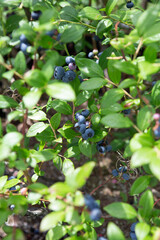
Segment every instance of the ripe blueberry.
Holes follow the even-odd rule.
[[[126,172],[127,171],[127,167],[126,166],[122,166],[120,167],[119,167],[118,171],[122,173],[122,172]]]
[[[79,123],[75,123],[74,127],[75,127],[78,132],[80,129]]]
[[[106,149],[107,152],[110,152],[112,150],[112,146],[111,145],[107,145],[105,149]]]
[[[68,82],[73,81],[76,77],[76,75],[74,71],[70,70],[68,72],[67,70],[62,78],[63,83],[64,82]]]
[[[116,177],[117,176],[119,175],[118,171],[115,169],[112,170],[112,175]]]
[[[67,64],[71,63],[75,63],[75,59],[73,57],[69,56],[67,56],[65,60]]]
[[[51,37],[53,37],[54,33],[55,35],[56,30],[54,28],[53,30],[47,31],[46,34],[47,35]]]
[[[87,130],[86,128],[85,135],[87,138],[92,138],[94,135],[94,130],[92,128],[88,128]]]
[[[100,207],[99,206],[98,204],[91,195],[87,194],[84,196],[84,201],[86,206],[90,211],[96,208],[96,209]]]
[[[122,175],[123,179],[128,180],[130,179],[130,176],[127,174],[125,173]]]
[[[134,222],[134,224],[133,222],[130,228],[131,231],[134,232],[135,232],[135,227],[138,222]]]
[[[23,34],[21,34],[20,38],[20,42],[23,43],[29,44],[28,43],[28,41],[25,35]]]
[[[89,52],[88,55],[89,58],[93,58],[94,57],[94,53],[93,52]]]
[[[85,121],[86,121],[84,116],[80,115],[79,114],[78,119],[79,124],[85,123]]]
[[[78,77],[80,81],[81,84],[83,82],[83,78],[79,75]]]
[[[106,151],[105,147],[103,146],[98,146],[97,148],[100,153],[105,153]]]
[[[27,43],[23,43],[23,41],[20,45],[20,50],[25,54],[27,54],[27,49],[30,45]]]
[[[78,111],[75,115],[75,119],[78,120],[78,117],[81,115]]]
[[[130,236],[132,240],[137,240],[136,234],[134,232],[130,232]]]
[[[160,126],[154,130],[154,133],[155,137],[160,138]]]
[[[54,72],[54,78],[57,79],[61,80],[65,74],[65,71],[63,67],[61,66],[56,66]]]
[[[95,208],[90,212],[90,216],[91,220],[96,221],[100,220],[100,219],[102,215],[102,213],[100,209],[99,208]]]
[[[85,124],[81,124],[80,127],[79,131],[81,134],[85,133],[86,127],[86,125]]]
[[[132,8],[134,5],[135,4],[131,1],[129,1],[128,3],[127,1],[126,7],[128,8]]]
[[[85,116],[83,117],[88,117],[90,113],[90,112],[87,108],[85,111],[84,109],[81,113],[81,115]]]
[[[41,11],[33,11],[31,14],[32,19],[34,20],[38,20],[40,16],[42,13]]]

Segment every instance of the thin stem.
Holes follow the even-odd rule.
[[[126,57],[125,56],[124,50],[122,49],[121,48],[121,52],[124,60],[127,61]]]
[[[133,126],[137,131],[137,132],[142,133],[143,133],[134,123]]]
[[[67,20],[62,19],[55,21],[54,24],[62,22],[65,22],[73,24],[81,25],[85,26],[89,28],[95,29],[97,28],[91,25],[87,24],[86,24],[80,21],[81,22],[74,22]]]
[[[0,66],[1,65],[7,69],[10,70],[12,70],[12,67],[3,62],[0,62]],[[24,79],[23,76],[14,70],[14,75],[18,76],[19,78]]]
[[[53,128],[49,119],[47,119],[52,130],[56,139],[57,139],[57,137],[55,129]]]
[[[94,189],[92,191],[90,194],[91,195],[93,195],[94,191],[95,192],[101,187],[110,181],[113,177],[114,176],[110,176],[109,179],[104,182],[98,186]]]
[[[143,38],[141,38],[138,45],[137,49],[134,55],[133,60],[136,58],[139,52],[141,47],[142,47],[143,43]]]
[[[70,56],[68,49],[66,44],[64,44],[64,48],[68,56]]]

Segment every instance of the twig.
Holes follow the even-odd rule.
[[[57,139],[56,131],[55,130],[52,126],[49,119],[47,119],[52,130],[56,139]]]
[[[104,182],[94,189],[92,191],[90,194],[91,195],[93,195],[94,191],[95,192],[101,187],[110,181],[113,177],[114,176],[110,176],[109,179]]]
[[[7,69],[10,70],[12,70],[12,67],[3,62],[0,62],[0,66],[1,65]],[[19,78],[24,79],[23,76],[14,70],[14,75],[18,76]]]
[[[64,48],[68,56],[70,56],[68,49],[66,44],[64,44]]]
[[[137,132],[142,133],[143,133],[134,123],[133,126],[137,131]]]
[[[139,52],[141,47],[142,47],[143,43],[143,38],[141,38],[138,45],[137,49],[134,55],[133,60],[136,58]]]

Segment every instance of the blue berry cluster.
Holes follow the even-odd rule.
[[[113,169],[112,171],[112,175],[115,177],[119,176],[119,174],[121,174],[123,179],[125,180],[129,180],[130,178],[130,176],[126,173],[127,171],[127,167],[126,166],[123,166],[119,167],[118,171],[117,169]]]
[[[155,137],[158,138],[160,138],[160,114],[159,113],[155,113],[153,116],[153,120],[154,119],[156,123],[153,129]]]
[[[100,220],[100,219],[102,215],[102,211],[101,213],[100,207],[91,195],[87,194],[84,196],[84,198],[86,207],[87,207],[90,212],[90,216],[91,220],[96,221]]]
[[[23,33],[20,37],[20,49],[26,56],[27,54],[27,49],[30,45],[30,44],[27,39],[25,35]]]
[[[138,222],[134,222],[131,226],[130,228],[131,232],[130,231],[130,236],[132,240],[137,240],[137,238],[135,232],[135,227]]]
[[[68,65],[69,70],[68,71],[64,71],[66,70],[61,66],[56,66],[54,72],[54,78],[60,80],[62,80],[62,82],[68,83],[72,81],[76,78],[76,73],[74,71],[76,68],[75,59],[73,57],[69,56],[67,56],[65,60]]]
[[[134,3],[132,1],[128,1],[126,5],[127,8],[132,9],[130,8],[134,7]]]
[[[110,152],[112,150],[112,146],[108,144],[108,142],[103,139],[104,140],[102,140],[98,142],[97,143],[97,149],[100,153],[105,154],[103,153]]]
[[[86,120],[86,119],[89,115],[90,113],[88,109],[84,110],[80,113],[78,111],[75,115],[76,120],[78,120],[78,122],[73,126],[82,134],[82,138],[86,140],[89,138],[92,138],[93,137],[95,133],[93,129],[91,127],[89,122],[87,121]]]
[[[91,59],[95,58],[96,60],[97,65],[99,62],[99,58],[103,52],[99,52],[99,54],[97,49],[93,49],[93,51],[88,53],[88,58],[92,58]],[[97,57],[97,55],[98,55],[98,56]]]
[[[31,14],[32,20],[38,20],[40,16],[42,13],[41,11],[33,11]]]

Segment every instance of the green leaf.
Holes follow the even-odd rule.
[[[83,58],[76,58],[76,63],[81,72],[87,77],[93,77],[93,78],[97,77],[104,78],[104,74],[102,69],[101,68],[97,63],[92,60]]]
[[[159,106],[160,104],[160,79],[159,82],[158,80],[152,89],[152,91],[151,95],[153,103],[155,106]]]
[[[36,112],[31,115],[28,116],[28,118],[34,120],[39,121],[43,121],[47,120],[46,115],[46,113],[40,110]]]
[[[160,173],[159,175],[160,169],[160,158],[158,157],[154,157],[154,155],[151,161],[149,166],[151,171],[155,177],[159,180],[160,180]]]
[[[45,86],[47,84],[48,80],[43,72],[37,69],[33,70],[32,70],[26,73],[25,78],[26,82],[31,86],[40,88]]]
[[[120,82],[121,78],[121,71],[115,68],[114,66],[115,60],[109,60],[108,63],[108,73],[109,77],[111,80],[113,82],[117,84]]]
[[[103,70],[107,68],[108,66],[108,61],[107,57],[111,56],[112,52],[113,52],[116,50],[112,47],[108,47],[108,48],[104,50],[102,54],[100,56],[99,60],[99,64]]]
[[[57,183],[56,183],[50,187],[50,192],[54,193],[53,192],[57,195],[64,196],[65,196],[69,193],[71,192],[71,194],[74,190],[71,186],[67,185],[69,184],[65,182],[59,182]]]
[[[96,31],[96,35],[98,35],[101,39],[103,37],[103,33],[105,33],[109,31],[112,27],[112,21],[108,19],[104,19],[100,21],[97,25]]]
[[[102,16],[98,10],[92,7],[88,7],[90,6],[84,8],[80,11],[79,16],[83,18],[87,18],[91,20],[101,20],[102,18]]]
[[[69,174],[72,174],[73,169],[74,171],[74,166],[73,162],[69,159],[65,158],[63,162],[62,171],[65,176]]]
[[[140,222],[142,223],[137,223],[135,229],[136,236],[138,236],[138,240],[146,239],[146,240],[148,239],[144,237],[147,237],[150,231],[150,226],[146,223]]]
[[[153,74],[159,71],[159,66],[157,66],[153,63],[152,63],[145,61],[140,61],[142,62],[138,62],[138,66],[140,71],[139,76],[144,79],[147,79],[148,76]]]
[[[67,7],[63,7],[60,13],[60,15],[61,19],[65,19],[65,20],[77,22],[79,19],[77,10],[73,7],[71,6],[65,6]]]
[[[32,137],[37,135],[37,133],[40,133],[46,129],[49,125],[50,124],[46,124],[42,122],[38,122],[38,123],[33,124],[29,129],[26,135],[28,137]]]
[[[66,152],[65,151],[64,157],[68,158],[73,157],[78,157],[80,153],[79,146],[71,146],[73,147],[69,147]]]
[[[18,106],[18,103],[13,99],[9,97],[4,95],[0,95],[0,109],[7,108],[14,108]]]
[[[23,97],[23,101],[25,105],[26,108],[31,109],[37,104],[41,96],[42,92],[40,91],[31,91],[24,95]]]
[[[137,85],[137,81],[136,81],[133,79],[128,78],[128,79],[123,80],[119,85],[118,87],[120,88],[124,88],[122,89],[127,88],[131,86],[136,86]]]
[[[67,103],[67,102],[60,100],[56,99],[54,100],[50,103],[50,107],[51,105],[53,109],[54,108],[58,113],[61,113],[67,115],[71,115],[72,113],[72,109],[70,105],[68,104]]]
[[[148,46],[147,46],[144,52],[145,60],[152,63],[153,62],[155,61],[157,56],[157,52],[156,48],[151,45],[150,45]]]
[[[75,101],[76,98],[75,93],[73,89],[69,84],[65,83],[60,83],[56,82],[56,83],[49,84],[46,89],[47,94],[52,97],[55,98],[61,99],[62,100],[71,101]]]
[[[126,219],[126,220],[135,218],[137,215],[137,213],[135,209],[130,205],[126,203],[120,202],[114,202],[116,203],[112,203],[107,206],[104,207],[104,210],[107,212],[112,216],[120,219]]]
[[[8,178],[8,176],[3,176],[1,177],[0,178],[0,190],[2,190],[6,183]]]
[[[16,185],[20,182],[20,180],[15,178],[16,179],[12,179],[8,181],[7,181],[4,187],[6,189],[10,188]]]
[[[155,111],[152,106],[146,106],[142,108],[141,108],[139,112],[138,111],[137,120],[137,125],[139,128],[139,129],[143,131],[144,130],[149,127],[152,121],[152,117]]]
[[[107,81],[103,78],[90,78],[90,79],[81,83],[80,88],[82,90],[91,90],[95,89],[100,88],[107,84]]]
[[[53,160],[53,158],[57,155],[55,151],[51,149],[45,149],[41,151],[36,151],[32,153],[31,152],[31,157],[36,159],[38,163],[39,162],[43,162],[51,160]]]
[[[58,222],[62,221],[64,219],[65,213],[64,211],[60,211],[58,212],[52,212],[45,216],[42,220],[40,224],[40,229],[43,233],[44,232],[54,227],[58,224]]]
[[[106,6],[105,10],[107,15],[111,15],[110,14],[116,5],[118,1],[119,0],[108,0]]]
[[[103,109],[108,108],[112,108],[111,106],[118,101],[124,96],[124,93],[122,89],[111,89],[107,91],[102,98],[101,103],[101,108]]]
[[[157,155],[155,151],[154,150],[154,149],[148,147],[148,148],[146,147],[144,147],[140,149],[135,152],[132,156],[131,161],[131,165],[133,168],[142,166],[143,165],[150,163],[154,158],[157,159]]]
[[[0,146],[0,154],[1,152],[0,157],[0,161],[4,160],[5,159],[9,156],[10,152],[10,147],[7,145],[3,143],[1,143]]]
[[[63,33],[61,35],[61,41],[64,43],[68,43],[73,42],[75,43],[81,39],[84,32],[85,32],[85,28],[83,26],[77,25],[70,25],[68,24],[65,29]]]
[[[44,194],[48,194],[48,187],[45,185],[41,183],[37,182],[38,183],[34,183],[28,186],[28,188],[32,191],[38,192],[39,193],[43,195]]]
[[[67,232],[66,228],[64,227],[66,226],[57,226],[53,228],[48,231],[46,235],[46,240],[51,240],[55,239],[53,240],[58,240],[62,238]]]
[[[133,123],[131,121],[128,117],[124,117],[123,114],[116,113],[112,113],[107,115],[101,119],[101,123],[105,125],[106,126],[114,128],[127,128],[131,127]]]
[[[121,61],[116,61],[113,66],[119,70],[120,71],[130,75],[136,75],[138,73],[138,69],[137,66],[132,63],[133,62],[127,61],[123,61],[119,62]]]
[[[86,156],[90,158],[92,158],[92,146],[89,142],[85,140],[86,141],[80,141],[79,146],[80,151]]]
[[[153,207],[154,205],[154,200],[152,192],[149,190],[148,190],[144,193],[143,193],[139,201],[139,205],[138,212],[142,217],[142,218],[146,219],[144,218],[149,218]]]
[[[21,74],[25,74],[24,73],[26,69],[26,60],[23,52],[21,51],[20,50],[16,56],[14,63],[14,66],[15,70]]]
[[[114,240],[116,239],[121,240],[125,240],[125,238],[122,232],[118,226],[112,222],[109,222],[108,226],[107,227],[107,235],[109,239],[110,240]]]
[[[61,114],[59,113],[54,114],[51,118],[50,121],[50,122],[54,130],[55,128],[55,130],[59,127],[61,120]]]
[[[134,152],[144,147],[152,148],[154,144],[154,140],[150,134],[146,133],[138,133],[136,134],[135,134],[133,138],[130,141],[130,147],[132,152]]]
[[[149,185],[151,178],[150,176],[142,176],[138,178],[137,178],[132,185],[130,190],[130,194],[132,195],[139,194],[145,190]]]
[[[152,28],[152,27],[156,20],[158,15],[158,6],[157,8],[155,7],[151,7],[153,8],[148,8],[147,10],[142,13],[138,20],[136,25],[138,32],[139,35],[142,36],[151,28]]]
[[[75,106],[78,106],[87,101],[91,96],[93,92],[94,91],[85,91],[87,90],[80,92],[77,96],[75,103]]]
[[[11,133],[7,133],[4,137],[3,140],[3,144],[4,144],[10,147],[11,148],[18,144],[21,140],[22,140],[23,136],[21,133],[17,132],[9,132]]]

